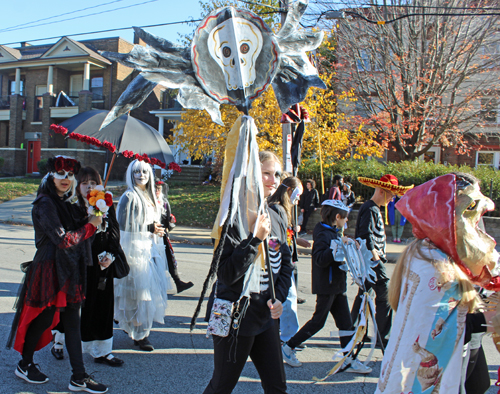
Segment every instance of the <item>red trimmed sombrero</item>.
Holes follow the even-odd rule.
[[[406,192],[414,187],[414,185],[408,186],[403,186],[399,185],[398,179],[393,175],[387,174],[382,176],[379,180],[363,177],[358,177],[358,181],[364,185],[375,188],[379,187],[380,188],[391,191],[394,194],[401,196],[403,196]]]

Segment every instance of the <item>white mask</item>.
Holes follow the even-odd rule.
[[[295,205],[297,204],[299,200],[301,195],[301,191],[299,187],[296,187],[293,191],[290,198],[292,204]]]
[[[62,180],[67,178],[68,180],[72,181],[75,179],[74,174],[73,172],[70,172],[62,170],[58,172],[51,172],[50,174],[56,179]]]
[[[146,185],[149,179],[147,170],[142,170],[144,171],[134,171],[133,175],[135,180],[135,183],[138,185]]]

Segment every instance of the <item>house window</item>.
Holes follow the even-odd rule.
[[[93,94],[102,96],[103,94],[103,77],[101,76],[96,76],[91,78],[90,85],[90,90]]]
[[[385,63],[383,53],[377,53],[375,54],[362,48],[359,52],[359,57],[357,61],[357,67],[358,71],[374,72],[378,71],[382,71]]]
[[[497,98],[493,97],[485,97],[481,99],[481,116],[484,122],[491,123],[498,123],[498,102]]]
[[[500,152],[492,151],[478,151],[476,155],[476,167],[481,166],[490,166],[499,169],[500,156]]]
[[[15,81],[10,80],[10,95],[14,95],[15,93]],[[20,84],[20,95],[23,96],[24,94],[24,80],[21,79]]]
[[[103,77],[101,76],[95,76],[91,78],[90,83],[90,90],[92,93],[92,107],[95,108],[100,109],[104,109],[104,105],[103,84]]]
[[[492,42],[482,47],[483,55],[483,63],[485,67],[491,68],[497,66],[498,62],[498,58],[500,54],[500,44],[497,42]]]
[[[420,159],[426,162],[431,162],[435,164],[439,164],[440,162],[441,148],[440,146],[434,146],[430,148],[427,152],[420,156]]]
[[[365,50],[360,50],[360,57],[357,61],[357,65],[358,71],[371,71],[370,62],[368,54]]]

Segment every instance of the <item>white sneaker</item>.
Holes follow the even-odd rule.
[[[302,364],[297,358],[295,353],[295,349],[290,348],[286,343],[282,345],[282,349],[283,359],[286,363],[293,367],[298,367],[302,366]]]
[[[347,372],[363,374],[368,374],[372,372],[372,368],[366,366],[358,360],[357,359],[353,360],[351,358],[347,358],[344,362],[342,366],[342,369],[346,367],[349,367],[344,371]]]

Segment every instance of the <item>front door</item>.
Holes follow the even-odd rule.
[[[37,164],[40,160],[41,154],[41,141],[28,141],[28,146],[27,169],[27,173],[30,174],[34,173],[38,173],[38,169]]]

